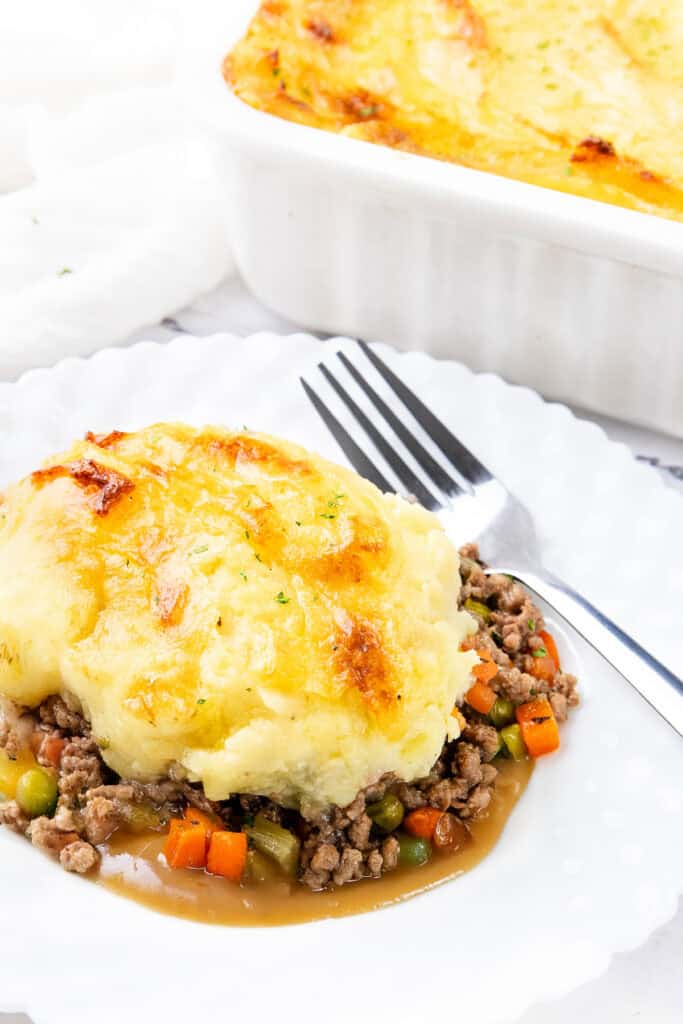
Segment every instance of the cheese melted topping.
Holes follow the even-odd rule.
[[[360,788],[390,770],[409,780],[428,772],[446,736],[459,734],[453,707],[467,688],[474,655],[458,650],[474,623],[458,610],[458,557],[433,515],[292,444],[262,435],[161,424],[130,434],[91,435],[6,492],[0,507],[0,694],[30,706],[52,694],[68,691],[80,699],[111,767],[124,777],[155,778],[177,762],[217,800],[239,791],[268,795],[287,803],[348,803]]]
[[[238,96],[253,107],[290,120],[566,192],[670,218],[683,220],[683,0],[420,0],[264,0],[246,36],[225,62],[225,76]]]

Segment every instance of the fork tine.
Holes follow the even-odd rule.
[[[336,354],[342,363],[397,435],[403,442],[423,470],[430,478],[437,487],[450,497],[458,497],[464,493],[463,489],[440,464],[436,462],[430,454],[365,379],[344,353],[340,351]]]
[[[396,375],[366,343],[358,341],[360,347],[370,361],[454,467],[467,481],[473,485],[485,482],[493,478],[489,471],[445,426]]]
[[[357,472],[363,477],[373,483],[384,493],[395,493],[395,490],[375,465],[366,455],[304,379],[299,379],[309,399],[325,424]]]
[[[319,368],[325,377],[387,462],[408,492],[413,495],[426,508],[435,511],[443,507],[443,503],[434,496],[386,440],[340,383],[336,379],[325,365],[321,363]]]

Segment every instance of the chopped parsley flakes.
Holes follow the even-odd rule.
[[[543,657],[547,656],[547,651],[544,647],[540,647],[532,652],[534,657]]]
[[[289,603],[291,599],[285,595],[281,590],[276,597],[276,601],[280,604],[284,605]]]
[[[193,550],[193,554],[200,554],[204,553],[208,551],[208,545],[205,544],[196,548]]]

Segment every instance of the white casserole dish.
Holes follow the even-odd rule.
[[[476,370],[489,370],[585,408],[683,436],[683,224],[673,222],[293,124],[252,109],[233,95],[220,75],[221,60],[243,32],[258,0],[235,0],[189,41],[182,76],[190,103],[211,131],[224,172],[236,260],[245,280],[260,300],[287,318],[315,330],[347,334],[460,359]]]

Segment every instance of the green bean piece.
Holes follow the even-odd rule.
[[[489,622],[491,612],[488,606],[484,603],[471,598],[467,598],[464,603],[464,606],[468,611],[482,619],[485,623]]]
[[[397,828],[402,822],[404,815],[404,807],[400,800],[393,794],[387,793],[381,800],[368,806],[367,813],[375,824],[386,832],[390,832]]]
[[[430,859],[431,853],[431,845],[428,839],[402,834],[398,837],[399,841],[399,864],[403,866],[420,866],[426,863]]]
[[[259,812],[254,820],[254,824],[243,829],[257,850],[276,861],[287,874],[294,876],[298,868],[300,845],[299,839],[291,832],[266,818],[263,814]]]
[[[499,697],[496,700],[489,713],[490,720],[497,729],[514,722],[515,717],[515,705],[511,700]]]
[[[527,750],[522,735],[520,726],[517,724],[507,726],[500,731],[500,735],[510,756],[516,761],[524,760],[527,756]]]
[[[246,873],[249,880],[260,884],[275,880],[279,877],[282,878],[278,866],[272,859],[255,849],[249,849],[247,856],[247,864]]]
[[[157,830],[161,827],[162,821],[160,814],[149,804],[142,804],[124,805],[124,816],[127,827],[134,833],[143,833],[150,830]]]
[[[34,818],[44,815],[51,816],[55,810],[58,796],[57,779],[52,775],[40,768],[33,768],[23,773],[17,781],[16,794],[16,799],[20,807],[29,817]]]

